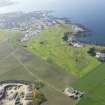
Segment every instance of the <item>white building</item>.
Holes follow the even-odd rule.
[[[101,52],[97,52],[96,54],[96,58],[102,62],[105,62],[105,53]]]
[[[64,94],[68,96],[69,97],[73,98],[74,99],[78,99],[84,95],[84,93],[72,88],[67,88],[64,90]]]
[[[64,91],[64,94],[70,97],[76,95],[74,93],[74,89],[70,88],[66,88]]]
[[[105,58],[105,53],[97,52],[96,54],[96,58]]]
[[[73,47],[77,47],[78,48],[83,47],[83,44],[82,44],[78,42],[70,42],[69,44],[73,46]]]

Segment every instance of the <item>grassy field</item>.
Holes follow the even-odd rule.
[[[8,35],[3,38],[4,41],[0,43],[0,80],[25,80],[29,81],[34,82],[37,80],[38,80],[42,81],[45,85],[44,88],[41,89],[45,95],[46,99],[47,97],[47,102],[43,104],[46,105],[72,105],[73,102],[74,101],[62,94],[62,91],[64,88],[69,86],[77,80],[79,78],[77,78],[71,74],[71,75],[66,72],[61,68],[55,65],[50,64],[44,60],[43,60],[39,57],[20,47],[17,47],[16,44],[16,40],[15,38],[21,35],[21,33],[16,31],[17,32],[13,31],[1,30],[0,33],[5,33]]]
[[[86,92],[86,96],[77,104],[80,105],[105,105],[105,64],[101,64],[95,69],[93,69],[95,70],[89,73],[89,74],[82,78],[74,84],[74,87],[81,89],[81,90]]]
[[[105,64],[103,64],[99,63],[96,59],[91,57],[87,53],[88,48],[93,47],[91,46],[87,46],[83,48],[74,48],[69,46],[62,40],[63,34],[63,33],[68,30],[66,28],[62,26],[61,27],[55,26],[57,27],[52,27],[43,31],[40,35],[33,38],[32,39],[28,44],[28,50],[25,49],[16,45],[16,37],[18,37],[22,33],[15,31],[0,30],[0,33],[4,34],[4,38],[1,37],[0,50],[0,80],[25,80],[29,81],[34,82],[38,80],[42,81],[45,85],[41,90],[44,94],[48,101],[43,104],[44,105],[73,105],[74,101],[62,94],[62,90],[67,87],[72,86],[73,86],[81,90],[86,92],[86,96],[82,99],[79,101],[78,105],[104,105],[105,103],[104,99],[105,95],[104,89],[105,87],[105,69],[104,71]],[[79,76],[83,77],[79,81]],[[44,44],[40,43],[44,42]],[[69,70],[69,75],[68,73]]]
[[[37,36],[33,38],[29,41],[27,45],[29,50],[35,54],[42,57],[44,59],[48,62],[52,64],[56,64],[63,68],[70,73],[79,77],[81,77],[83,76],[95,68],[100,64],[96,59],[88,55],[87,52],[90,46],[89,46],[82,48],[75,48],[68,46],[66,42],[63,41],[64,32],[68,32],[66,31],[70,30],[68,31],[72,32],[74,31],[70,29],[72,28],[64,25],[57,25],[53,27],[51,27],[45,30]]]
[[[7,35],[8,37],[7,30],[3,31],[2,32],[0,28],[0,42],[3,41],[5,40],[3,39],[7,40],[5,39],[6,37]]]
[[[2,38],[5,38],[5,32],[0,32],[0,41],[4,39]]]
[[[88,48],[95,47],[100,48],[100,46],[88,45],[82,48],[74,48],[70,46],[66,45],[68,44],[64,42],[62,38],[64,34],[67,30],[64,27],[60,26],[54,26],[56,27],[51,27],[45,30],[37,36],[33,38],[32,39],[32,40],[28,42],[28,50],[37,55],[40,56],[49,63],[58,65],[63,68],[70,73],[77,76],[77,77],[81,77],[79,80],[72,85],[74,87],[81,90],[81,91],[85,91],[86,95],[81,99],[77,105],[105,105],[105,91],[104,93],[105,85],[105,68],[104,70],[105,64],[102,64],[95,59],[95,58],[90,56],[87,52],[90,49]]]

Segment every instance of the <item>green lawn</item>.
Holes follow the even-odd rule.
[[[74,87],[79,88],[81,90],[86,92],[86,96],[80,100],[81,101],[77,104],[80,105],[105,105],[105,64],[101,64],[95,69],[93,69],[95,70],[91,72],[86,76],[82,78],[74,84]]]
[[[16,31],[8,30],[0,30],[1,33],[4,33],[8,36],[6,36],[3,34],[5,36],[3,40],[0,40],[4,42],[0,43],[0,81],[5,80],[24,80],[32,82],[34,82],[37,80],[41,80],[44,84],[45,85],[42,89],[41,92],[42,90],[44,94],[47,99],[47,102],[43,104],[48,105],[68,105],[72,105],[73,101],[74,100],[69,99],[69,98],[62,94],[62,90],[69,85],[70,85],[75,82],[78,78],[74,77],[76,76],[71,75],[66,72],[61,68],[56,65],[49,64],[49,63],[37,56],[24,49],[24,48],[17,45],[18,42],[16,42],[17,37],[20,37],[21,33]],[[6,39],[8,40],[5,40]],[[6,41],[3,41],[4,40]]]
[[[45,30],[37,36],[32,38],[32,40],[28,42],[28,51],[25,49],[21,47],[17,47],[16,38],[17,35],[22,35],[18,32],[12,31],[5,31],[7,30],[0,31],[0,33],[5,33],[4,37],[5,36],[1,41],[7,39],[9,39],[1,43],[0,44],[0,80],[13,80],[15,79],[20,80],[18,79],[25,80],[34,82],[38,79],[42,79],[45,84],[45,87],[41,90],[45,95],[47,99],[47,102],[42,105],[73,105],[74,101],[67,97],[61,93],[64,88],[70,86],[73,84],[74,87],[79,88],[87,93],[85,97],[77,104],[80,105],[104,105],[105,103],[104,99],[105,95],[104,89],[105,87],[105,78],[104,73],[105,75],[105,68],[104,70],[105,64],[100,63],[94,58],[88,55],[87,52],[88,48],[93,47],[91,46],[87,46],[83,48],[75,48],[68,46],[66,42],[64,42],[62,38],[65,31],[69,30],[63,26],[59,26],[51,27]],[[83,77],[78,81],[78,76],[79,76]],[[30,53],[30,52],[30,51],[34,53]],[[67,70],[68,72],[64,71]],[[69,72],[70,74],[67,73]]]
[[[69,32],[74,32],[72,31],[70,26],[68,27],[69,26],[60,25],[56,25],[58,26],[51,27],[45,30],[35,37],[31,38],[33,39],[29,41],[27,45],[29,50],[35,54],[42,57],[44,59],[50,63],[59,65],[59,66],[63,68],[67,71],[77,76],[79,76],[81,77],[88,73],[89,71],[93,70],[96,66],[100,64],[96,59],[92,57],[87,54],[87,51],[89,47],[79,48],[75,48],[68,46],[66,42],[63,41],[64,32],[71,31]]]
[[[4,41],[4,40],[7,35],[7,31],[1,31],[0,29],[0,41]]]

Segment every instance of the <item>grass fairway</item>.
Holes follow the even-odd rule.
[[[8,37],[7,33],[7,30],[3,31],[0,29],[0,42],[3,41],[4,41],[4,38],[6,41],[5,37],[6,38],[7,35]]]
[[[87,54],[87,51],[89,47],[79,48],[75,48],[68,46],[66,42],[63,41],[64,32],[67,32],[69,30],[71,32],[72,32],[71,27],[68,28],[62,25],[57,25],[53,27],[51,27],[45,30],[37,36],[33,38],[32,39],[32,40],[28,42],[28,49],[35,54],[36,54],[44,59],[50,63],[59,65],[62,69],[63,68],[70,73],[71,73],[77,76],[81,77],[83,76],[95,68],[100,64],[96,59],[92,57]]]
[[[3,37],[1,44],[0,42],[0,81],[5,80],[24,80],[34,82],[37,80],[41,80],[45,85],[43,89],[42,87],[42,90],[45,95],[47,99],[47,102],[43,104],[46,105],[72,105],[73,102],[74,101],[62,94],[62,90],[69,85],[70,85],[75,82],[78,78],[72,75],[70,75],[61,68],[55,65],[52,65],[47,62],[39,57],[27,51],[21,47],[17,47],[16,44],[16,40],[15,38],[21,35],[21,33],[16,31],[13,31],[1,30],[0,33],[5,33],[7,36],[4,35],[4,39]]]
[[[91,57],[86,53],[88,48],[89,47],[81,48],[81,49],[69,47],[62,39],[63,35],[63,32],[67,30],[63,27],[61,27],[55,26],[57,27],[52,27],[48,29],[47,29],[38,36],[32,39],[28,44],[29,51],[26,50],[21,47],[17,47],[16,39],[15,38],[22,33],[19,32],[3,30],[0,31],[1,33],[5,33],[4,37],[1,41],[0,46],[0,80],[25,80],[35,82],[36,80],[40,80],[45,84],[44,88],[41,89],[45,95],[47,99],[47,102],[42,105],[73,105],[74,101],[62,94],[62,90],[66,87],[71,86],[78,80],[78,76],[84,76],[84,77],[77,82],[74,86],[75,87],[79,88],[84,91],[85,90],[86,91],[88,95],[81,100],[79,104],[80,105],[86,105],[85,102],[89,105],[99,105],[99,103],[103,103],[100,105],[104,105],[104,101],[102,101],[104,96],[104,82],[105,78],[104,74],[105,72],[104,68],[105,66],[104,64],[100,64],[96,59]],[[43,42],[44,40],[44,45],[40,44],[40,42]],[[89,72],[90,70],[91,72],[87,75],[85,76],[84,75]],[[69,73],[65,71],[64,69],[65,69],[70,72]],[[57,65],[53,65],[55,61]],[[29,52],[32,50],[33,54]],[[76,76],[72,75],[71,73],[75,74]],[[48,62],[44,61],[47,60]],[[40,58],[43,57],[43,59]],[[40,56],[35,56],[38,55]],[[99,78],[94,78],[97,77]]]
[[[93,70],[95,71],[90,72],[88,75],[82,78],[78,81],[76,82],[78,83],[74,84],[75,87],[80,89],[84,91],[86,91],[86,96],[77,104],[80,105],[105,105],[105,64],[101,64],[95,69]]]

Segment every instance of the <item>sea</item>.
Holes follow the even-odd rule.
[[[80,37],[79,40],[82,41],[90,43],[105,44],[105,0],[18,0],[14,0],[14,2],[16,1],[16,4],[4,7],[0,7],[0,13],[7,12],[19,11],[23,11],[27,12],[41,10],[50,10],[54,12],[53,14],[57,17],[65,17],[71,20],[72,22],[84,25],[86,27],[91,31],[86,37]]]

